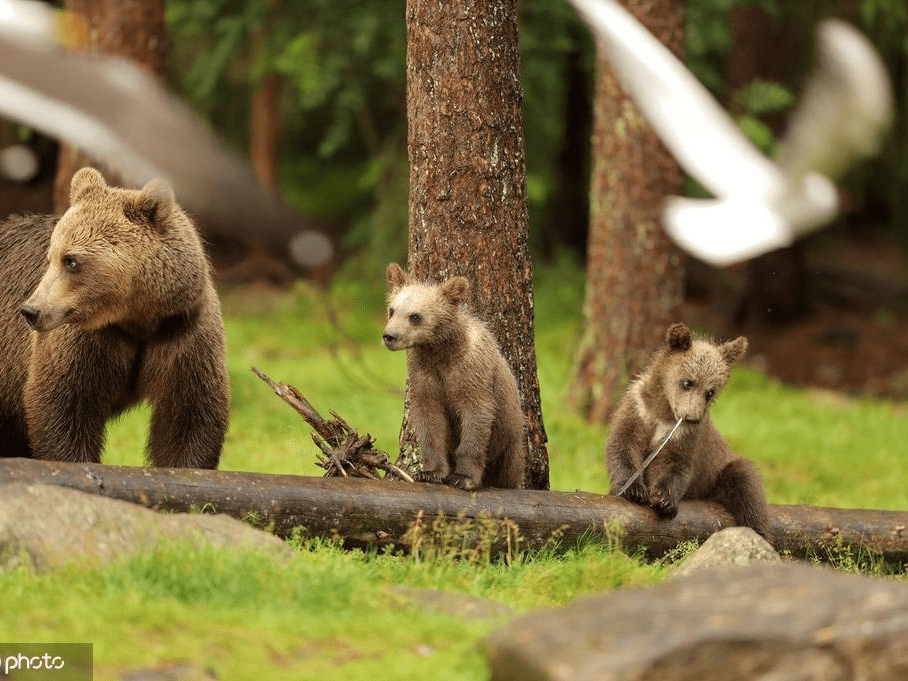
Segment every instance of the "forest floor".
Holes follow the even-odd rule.
[[[739,305],[746,278],[745,266],[734,267],[717,274],[694,264],[691,272],[708,281],[707,294],[689,298],[685,303],[684,316],[691,324],[708,329],[722,338],[743,334],[749,339],[748,363],[789,384],[884,397],[908,398],[908,260],[903,246],[887,238],[863,234],[827,239],[806,249],[807,312],[802,316],[786,323],[772,324],[752,313],[735,321],[735,308]]]

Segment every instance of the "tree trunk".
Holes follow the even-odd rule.
[[[132,59],[160,77],[164,77],[166,64],[166,50],[164,8],[164,0],[66,0],[65,6],[67,10],[81,15],[88,24],[91,43],[87,49],[93,53],[116,55]],[[56,212],[61,213],[69,207],[69,192],[72,175],[80,168],[86,165],[100,167],[109,184],[120,184],[117,176],[90,158],[82,151],[67,144],[61,144],[54,188],[54,207]]]
[[[277,172],[278,164],[277,160],[279,119],[280,77],[275,72],[264,75],[261,83],[251,96],[250,119],[250,147],[252,164],[258,179],[263,187],[271,191],[277,191],[278,179]]]
[[[584,310],[585,324],[575,365],[571,399],[591,422],[605,422],[609,417],[627,384],[659,344],[667,324],[678,321],[683,294],[684,257],[663,231],[660,218],[664,196],[683,192],[682,177],[679,168],[618,83],[600,49],[597,64],[592,150],[590,230],[587,263],[587,286]],[[626,8],[677,55],[684,55],[685,0],[630,0]]]
[[[411,548],[414,523],[420,523],[427,533],[440,515],[450,526],[462,528],[464,539],[491,541],[498,550],[512,548],[518,532],[520,549],[550,548],[564,551],[589,538],[619,543],[629,553],[643,551],[650,557],[662,556],[683,541],[702,541],[719,529],[733,525],[733,519],[717,504],[701,501],[682,502],[675,520],[660,520],[652,510],[617,497],[578,492],[569,493],[526,490],[483,490],[468,492],[441,485],[368,480],[359,478],[325,478],[192,469],[163,469],[40,461],[28,459],[0,459],[0,483],[53,484],[135,503],[158,510],[181,512],[203,509],[247,520],[271,529],[279,536],[290,537],[297,528],[304,527],[309,536],[341,538],[348,547],[385,546]],[[792,556],[826,559],[842,555],[842,551],[869,552],[891,562],[908,562],[908,512],[770,505],[769,523],[773,547]]]
[[[407,0],[407,78],[408,146],[410,169],[408,270],[419,279],[443,280],[453,275],[465,275],[472,285],[472,307],[489,326],[517,378],[527,423],[529,459],[527,486],[539,489],[548,489],[548,461],[539,395],[534,344],[532,270],[528,241],[528,217],[517,25],[516,0],[450,0]],[[402,451],[411,450],[414,440],[407,416],[409,403],[406,399],[401,438]]]

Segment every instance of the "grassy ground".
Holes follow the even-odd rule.
[[[659,581],[666,570],[628,558],[605,547],[589,546],[562,556],[521,557],[509,566],[451,559],[445,552],[407,557],[342,552],[328,544],[301,545],[302,559],[290,565],[274,564],[256,555],[173,545],[104,569],[75,566],[59,574],[36,576],[22,571],[0,574],[0,639],[10,641],[94,641],[97,679],[117,679],[124,669],[184,660],[214,669],[219,679],[396,679],[400,678],[481,679],[487,676],[478,642],[503,619],[471,620],[398,604],[387,588],[394,585],[440,588],[501,601],[519,612],[563,603],[583,593]],[[379,342],[384,314],[382,281],[374,285],[338,283],[329,296],[303,284],[288,292],[238,290],[223,292],[233,395],[232,421],[222,460],[223,469],[316,475],[315,452],[304,422],[249,371],[253,364],[274,378],[297,386],[321,411],[336,410],[356,428],[375,434],[378,446],[394,452],[401,415],[405,354],[387,352]],[[908,509],[908,445],[904,437],[905,405],[787,388],[745,366],[738,370],[714,409],[715,422],[737,450],[756,461],[764,474],[770,502],[892,509]],[[563,407],[584,287],[570,262],[539,273],[537,288],[537,351],[553,489],[603,492],[609,487],[601,457],[606,429],[589,425]],[[110,427],[105,462],[141,465],[148,413],[138,409]]]

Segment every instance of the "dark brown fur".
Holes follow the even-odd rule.
[[[387,267],[389,311],[382,341],[391,350],[407,349],[409,383],[411,392],[410,415],[423,456],[423,470],[416,475],[419,481],[450,484],[466,489],[481,487],[522,488],[526,456],[523,412],[521,408],[516,381],[495,340],[484,324],[465,309],[470,286],[464,277],[453,277],[439,285],[414,281],[396,263]]]
[[[174,201],[169,185],[155,180],[139,192],[108,187],[97,170],[83,169],[72,178],[71,207],[59,220],[49,216],[13,217],[0,227],[0,454],[66,461],[99,462],[107,420],[145,399],[153,408],[148,446],[148,457],[156,466],[217,468],[229,415],[229,390],[219,302],[211,280],[209,264],[194,225]]]
[[[611,494],[617,493],[650,453],[655,450],[679,418],[683,419],[681,426],[643,473],[623,495],[630,500],[651,507],[664,517],[671,518],[677,514],[678,502],[684,499],[707,499],[717,501],[727,509],[739,525],[749,526],[765,537],[768,531],[766,503],[761,478],[753,463],[735,454],[710,421],[709,406],[728,381],[731,365],[745,353],[748,344],[744,336],[720,345],[693,337],[685,324],[674,324],[667,330],[665,345],[656,352],[648,368],[631,384],[613,416],[606,451],[606,461],[611,483]]]

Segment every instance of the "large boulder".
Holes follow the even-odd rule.
[[[562,609],[534,613],[517,619],[487,641],[492,681],[751,681],[878,681],[908,678],[908,583],[851,575],[802,564],[777,563],[699,571],[691,576],[673,579],[650,589],[625,589],[582,599]]]
[[[127,502],[52,485],[12,483],[0,485],[0,568],[9,568],[25,563],[40,571],[51,569],[72,561],[102,563],[131,555],[163,542],[182,541],[261,550],[276,557],[288,558],[296,552],[276,537],[228,516],[195,514],[164,514]]]

